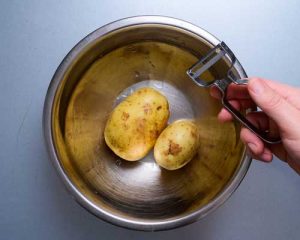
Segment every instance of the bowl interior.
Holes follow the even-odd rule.
[[[243,159],[244,147],[239,139],[239,126],[234,123],[220,124],[215,117],[221,108],[220,102],[210,97],[208,90],[196,86],[187,76],[186,71],[197,59],[212,47],[205,40],[185,31],[169,26],[144,25],[131,27],[112,32],[93,41],[77,54],[65,73],[58,88],[53,106],[52,127],[54,144],[62,167],[79,192],[103,212],[122,218],[152,222],[180,218],[202,208],[219,194],[231,180]],[[109,114],[116,105],[135,90],[146,85],[161,91],[168,99],[171,113],[170,123],[179,118],[195,118],[200,130],[201,140],[198,153],[192,161],[181,169],[174,171],[167,171],[156,165],[152,152],[139,162],[128,162],[119,158],[106,146],[103,135],[104,127]],[[211,80],[223,73],[226,63],[224,62],[206,74],[206,79]]]

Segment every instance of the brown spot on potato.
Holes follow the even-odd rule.
[[[150,130],[150,135],[151,137],[156,139],[159,135],[159,131],[157,130]]]
[[[163,107],[161,106],[159,106],[155,109],[158,111]]]
[[[129,113],[125,112],[122,112],[121,119],[125,121],[130,117]]]
[[[165,155],[171,155],[175,156],[179,154],[182,150],[182,148],[179,144],[175,143],[171,140],[169,140],[169,147],[167,151],[165,151]]]
[[[125,123],[124,122],[123,126],[125,130],[128,130],[129,129],[129,125]]]
[[[197,138],[197,133],[196,135],[195,131],[192,131],[190,132],[192,137],[195,138]]]
[[[142,118],[138,119],[137,120],[137,130],[136,128],[137,132],[142,133],[144,133],[145,129],[146,119],[144,118],[140,119]]]
[[[144,112],[147,116],[148,112],[150,115],[152,113],[152,109],[150,104],[148,103],[147,103],[143,106]]]

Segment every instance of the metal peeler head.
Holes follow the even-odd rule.
[[[208,81],[203,78],[202,77],[204,72],[208,71],[209,69],[219,62],[222,58],[227,56],[230,60],[231,61],[231,65],[227,71],[227,75],[220,79],[218,80],[226,79],[228,79],[232,81],[232,82],[236,82],[237,80],[235,76],[232,71],[233,67],[236,62],[236,58],[232,51],[229,48],[224,42],[222,42],[219,44],[210,51],[207,55],[202,58],[190,68],[188,69],[187,73],[190,77],[198,86],[205,87],[209,87],[215,84],[217,80],[209,81]]]

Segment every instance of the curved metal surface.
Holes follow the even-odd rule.
[[[188,32],[202,39],[207,45],[216,46],[220,41],[204,30],[189,23],[176,19],[158,16],[142,16],[124,19],[111,23],[100,28],[90,34],[76,45],[68,54],[61,63],[53,77],[48,90],[45,100],[43,119],[44,134],[49,154],[58,173],[67,188],[74,198],[85,208],[95,215],[107,221],[120,226],[133,229],[149,231],[170,229],[185,225],[194,221],[208,214],[222,204],[234,191],[238,186],[244,177],[251,162],[250,157],[246,155],[244,150],[238,153],[240,160],[227,182],[223,185],[222,189],[203,205],[188,206],[189,210],[172,214],[156,217],[150,213],[150,217],[142,216],[133,212],[120,213],[121,209],[115,209],[113,203],[107,204],[102,202],[104,199],[97,199],[99,192],[88,191],[90,188],[89,184],[84,183],[76,171],[69,171],[66,167],[66,163],[62,163],[63,156],[67,156],[68,152],[61,152],[57,147],[57,138],[62,138],[59,134],[54,126],[59,109],[59,104],[63,105],[63,101],[59,97],[68,90],[61,91],[66,85],[66,78],[71,71],[81,55],[84,52],[92,45],[109,34],[128,27],[149,25],[154,26],[168,26]],[[198,123],[213,128],[202,131],[208,139],[217,128],[221,134],[223,130],[211,118],[207,118],[204,122]],[[247,77],[241,65],[239,63],[234,69],[241,78]],[[74,99],[73,89],[76,93],[76,88],[69,90]],[[220,105],[213,109],[216,112]],[[214,114],[214,112],[208,112],[210,116]],[[72,164],[71,160],[68,164]]]

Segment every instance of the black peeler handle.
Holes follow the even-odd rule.
[[[214,84],[222,93],[222,103],[225,108],[241,123],[250,130],[257,136],[267,143],[272,144],[277,144],[281,142],[281,138],[273,138],[269,136],[267,132],[264,132],[259,129],[255,126],[240,112],[233,107],[229,102],[226,97],[227,89],[230,83],[232,83],[238,85],[246,85],[248,82],[248,80],[240,79],[241,80],[231,81],[224,79],[222,80],[215,80]]]

